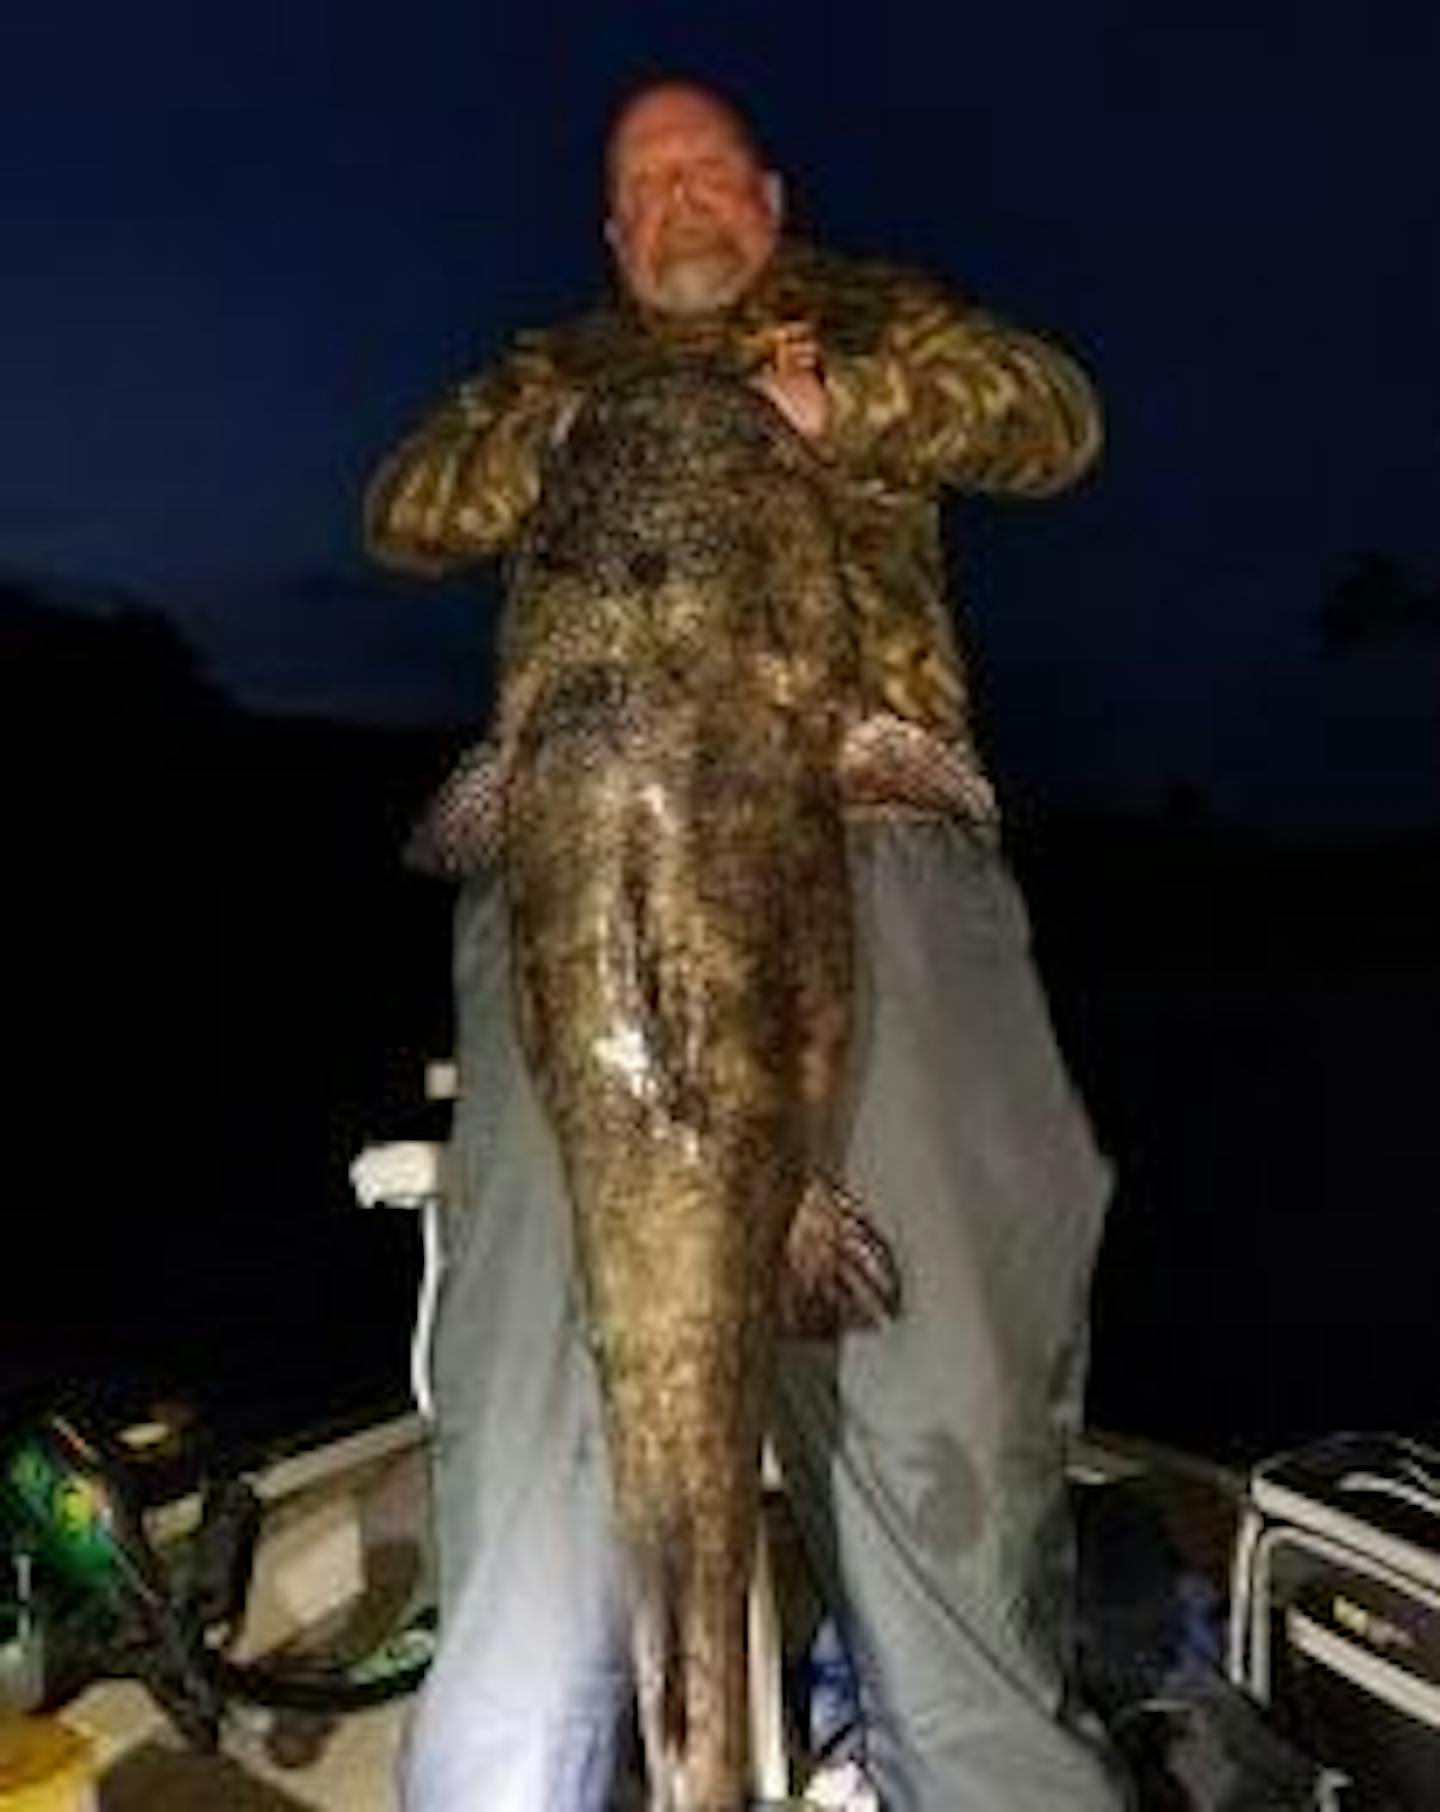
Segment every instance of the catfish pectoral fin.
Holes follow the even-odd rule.
[[[847,809],[894,805],[924,813],[990,820],[995,816],[995,797],[989,782],[966,752],[937,734],[886,711],[863,719],[847,731],[838,763],[842,799]]]
[[[504,851],[505,761],[494,743],[486,740],[467,749],[429,802],[411,831],[401,854],[405,865],[422,873],[445,879],[456,879],[497,863]]]
[[[899,1314],[902,1299],[899,1274],[888,1242],[864,1216],[855,1200],[836,1183],[817,1176],[810,1179],[790,1227],[778,1289],[777,1312],[779,1329],[785,1335],[827,1339],[847,1330],[872,1329]]]

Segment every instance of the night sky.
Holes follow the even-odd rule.
[[[1440,813],[1440,636],[1421,625],[1326,658],[1316,617],[1349,556],[1379,550],[1424,594],[1440,583],[1440,332],[1440,15],[1432,0],[1060,4],[843,9],[815,4],[472,5],[324,0],[208,7],[90,1],[6,21],[0,139],[5,261],[0,291],[0,564],[82,602],[119,587],[167,610],[227,686],[252,705],[389,722],[479,721],[485,706],[487,636],[473,586],[433,590],[368,571],[357,544],[359,491],[374,459],[447,384],[494,353],[510,331],[581,307],[603,276],[597,158],[606,114],[636,78],[672,70],[721,83],[750,108],[791,189],[796,225],[841,247],[916,260],[1016,322],[1054,333],[1089,365],[1108,407],[1105,466],[1082,490],[1047,504],[960,503],[969,613],[1000,769],[1014,785],[1051,798],[1150,808],[1183,783],[1226,814],[1282,821],[1411,823]]]

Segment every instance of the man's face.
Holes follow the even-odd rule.
[[[656,89],[631,105],[617,126],[610,148],[610,216],[605,230],[625,286],[642,305],[671,316],[696,316],[730,305],[749,287],[772,256],[781,224],[780,180],[762,168],[740,125],[725,108],[696,89]]]

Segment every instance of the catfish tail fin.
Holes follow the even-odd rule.
[[[679,1812],[680,1772],[687,1736],[685,1665],[680,1606],[684,1585],[684,1544],[669,1533],[654,1535],[631,1553],[634,1572],[632,1624],[632,1652],[642,1741],[649,1785],[649,1812]]]

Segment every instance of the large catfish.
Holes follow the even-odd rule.
[[[652,1808],[657,1812],[739,1812],[747,1779],[746,1595],[757,1531],[759,1456],[778,1318],[807,1330],[877,1320],[895,1306],[889,1255],[833,1184],[851,991],[851,912],[837,777],[841,739],[854,706],[855,656],[820,465],[769,404],[737,381],[697,369],[633,375],[591,394],[555,455],[507,596],[500,713],[505,855],[522,1044],[559,1139],[604,1403],[618,1521],[633,1580],[633,1648]]]

